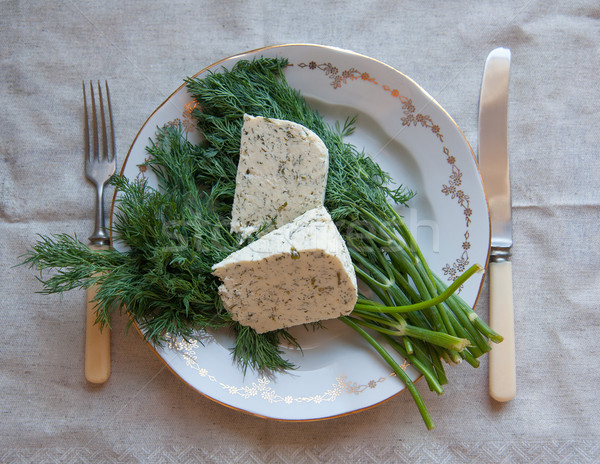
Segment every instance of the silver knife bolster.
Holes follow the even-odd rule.
[[[492,246],[490,252],[490,262],[501,262],[510,261],[512,254],[511,250],[512,248],[511,246],[505,247],[496,247]]]
[[[509,261],[512,255],[513,238],[512,237],[512,217],[510,205],[508,206],[508,217],[498,218],[498,214],[492,214],[492,234],[490,246],[490,262],[498,262]]]

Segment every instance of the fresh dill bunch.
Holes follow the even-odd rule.
[[[296,368],[294,364],[282,357],[282,351],[279,347],[282,342],[286,343],[297,348],[301,348],[296,339],[286,330],[279,330],[260,334],[250,327],[242,325],[238,323],[233,327],[235,332],[236,338],[235,344],[233,350],[233,358],[245,373],[249,365],[259,371],[265,371],[274,370],[272,366],[277,366],[281,370],[292,370]]]
[[[101,273],[108,268],[112,269],[125,265],[126,260],[124,255],[114,250],[104,250],[96,252],[78,240],[77,236],[71,236],[67,234],[57,234],[50,236],[40,236],[38,242],[24,255],[22,263],[35,268],[40,271],[39,281],[43,283],[43,287],[40,293],[46,294],[61,293],[75,289],[86,289],[102,280],[102,276],[97,274]],[[49,278],[44,279],[43,272],[54,271]]]

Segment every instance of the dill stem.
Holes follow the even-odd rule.
[[[471,321],[462,309],[458,306],[453,298],[449,298],[446,303],[461,325],[468,333],[473,344],[483,353],[488,352],[491,348],[489,344],[483,336],[472,323]]]
[[[433,345],[426,345],[426,347],[429,352],[440,383],[443,385],[447,384],[448,382],[444,366],[442,363],[442,359],[449,363],[449,359],[446,359],[445,352],[443,352],[437,347]]]
[[[469,350],[462,350],[461,355],[472,367],[477,368],[480,366],[480,362],[474,355],[469,352]]]
[[[461,325],[453,313],[447,307],[445,302],[443,306],[444,311],[448,313],[447,316],[455,331],[456,336],[463,338],[469,339],[471,344],[468,348],[469,352],[475,357],[482,356],[483,352],[479,347],[477,343],[473,338],[469,332]]]
[[[475,273],[483,269],[481,266],[476,264],[472,266],[458,278],[445,290],[437,296],[426,301],[402,306],[385,306],[361,304],[357,304],[358,309],[369,310],[380,312],[410,312],[429,308],[447,300],[459,287],[463,285],[465,281]]]
[[[477,314],[476,312],[457,295],[452,295],[448,300],[448,304],[454,309],[456,313],[462,313],[467,319],[475,332],[478,332],[495,343],[499,343],[503,341],[503,337],[491,329]],[[436,282],[438,288],[442,288],[444,285],[441,280],[437,277]],[[486,346],[488,344],[483,341]]]
[[[350,249],[350,254],[355,262],[354,264],[355,270],[360,276],[360,277],[374,285],[383,289],[389,289],[394,283],[393,276],[387,275],[381,272],[381,270],[367,260],[354,250]],[[362,269],[355,265],[357,261],[361,266],[369,271],[370,275]]]
[[[432,344],[451,350],[460,352],[469,345],[469,341],[466,339],[462,339],[443,332],[438,332],[407,324],[403,331],[403,335],[419,339]]]
[[[391,213],[395,219],[394,223],[397,229],[411,250],[412,250],[416,253],[419,260],[424,267],[429,278],[432,288],[434,288],[435,282],[433,274],[428,265],[415,239],[409,230],[404,221],[397,211],[389,204],[389,209]]]
[[[397,328],[396,333],[402,329],[400,328],[407,323],[398,315],[399,319],[392,320],[388,314],[383,314],[378,315],[370,312],[365,312],[357,309],[351,314],[355,316],[359,316],[362,318],[392,327]]]
[[[397,266],[392,266],[392,272],[397,285],[404,295],[405,294],[407,297],[407,305],[411,301],[419,301],[420,297],[419,293],[411,286],[407,276],[403,275],[396,267]]]
[[[395,267],[400,267],[411,279],[417,292],[412,288],[406,279],[399,276],[398,282],[406,292],[412,294],[413,301],[426,301],[432,299],[432,294],[422,277],[417,267],[417,262],[409,255],[405,249],[389,250],[388,255]],[[425,309],[424,314],[426,314],[432,325],[437,330],[449,332],[445,322],[438,309],[434,305],[430,305],[430,307]]]
[[[410,378],[392,357],[383,347],[380,343],[375,340],[372,336],[358,325],[355,321],[355,319],[348,316],[344,316],[339,319],[349,326],[362,336],[382,357],[394,371],[406,386],[414,400],[428,430],[432,430],[435,426],[433,421],[429,413],[421,396]]]
[[[405,351],[409,354],[414,354],[414,349],[412,343],[408,337],[403,337],[402,339],[404,346]]]
[[[375,322],[382,325],[375,324],[362,320],[356,318],[357,322],[364,326],[384,334],[396,336],[406,336],[424,341],[450,350],[459,352],[465,349],[470,343],[469,339],[464,339],[442,332],[435,331],[420,327],[408,324],[403,320],[393,321],[389,319],[377,316],[371,313],[360,310],[354,310],[353,314]],[[457,358],[449,354],[450,358],[456,362]],[[390,328],[380,326],[384,325]]]
[[[355,230],[361,233],[363,237],[365,237],[377,243],[382,246],[387,247],[391,247],[394,243],[394,239],[390,237],[383,238],[367,230],[360,226],[355,224],[353,227]]]
[[[395,339],[389,336],[385,336],[387,341],[399,354],[410,362],[417,370],[423,374],[431,391],[433,391],[441,395],[444,391],[436,376],[435,371],[431,362],[431,361],[426,358],[420,358],[414,353],[409,352]],[[403,342],[409,338],[403,337]]]
[[[355,319],[356,323],[362,326],[376,331],[383,334],[394,336],[400,336],[404,335],[404,332],[396,329],[388,329],[379,325],[372,323],[362,319]],[[360,314],[360,316],[366,319],[372,319],[374,316],[364,315]]]
[[[436,350],[435,346],[426,344],[419,340],[412,340],[415,352],[415,356],[424,363],[429,366],[436,377],[440,385],[444,385],[448,383],[443,366],[440,361],[441,357]]]

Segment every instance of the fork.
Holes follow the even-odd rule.
[[[110,239],[105,228],[105,219],[103,199],[104,188],[116,170],[116,156],[115,139],[110,96],[108,85],[105,80],[106,98],[106,109],[100,82],[97,83],[98,101],[97,106],[94,90],[94,85],[90,82],[91,115],[89,114],[85,83],[83,83],[85,175],[96,187],[96,204],[94,233],[89,237],[91,249],[98,250],[108,249],[110,245]],[[85,355],[85,378],[92,383],[103,383],[110,377],[110,330],[107,326],[102,329],[97,325],[96,304],[94,300],[97,290],[97,286],[91,286],[87,291],[86,332]],[[97,110],[99,106],[99,116]]]

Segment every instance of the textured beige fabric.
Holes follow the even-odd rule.
[[[599,462],[598,344],[600,321],[600,247],[598,220],[600,209],[600,121],[598,75],[600,68],[600,9],[597,1],[548,2],[544,1],[466,2],[330,1],[277,2],[256,0],[211,2],[173,1],[128,2],[108,0],[44,2],[5,0],[0,5],[0,265],[0,462],[190,462],[342,463]],[[112,376],[106,385],[90,388],[83,378],[84,294],[78,292],[48,297],[36,293],[40,288],[29,268],[13,267],[39,234],[70,232],[86,238],[92,230],[93,193],[82,172],[81,80],[109,79],[113,98],[120,162],[147,116],[189,75],[223,57],[265,45],[293,42],[321,43],[355,50],[386,62],[415,79],[453,116],[474,148],[477,144],[477,109],[483,63],[490,49],[505,45],[514,51],[509,114],[515,229],[513,268],[517,336],[518,397],[504,406],[487,398],[487,362],[477,372],[466,366],[449,370],[450,384],[441,399],[420,388],[438,427],[427,433],[409,395],[404,394],[368,411],[324,422],[295,424],[269,421],[236,412],[202,397],[177,379],[134,332],[124,335],[126,316],[116,317],[112,342]],[[487,286],[477,310],[486,315]]]

